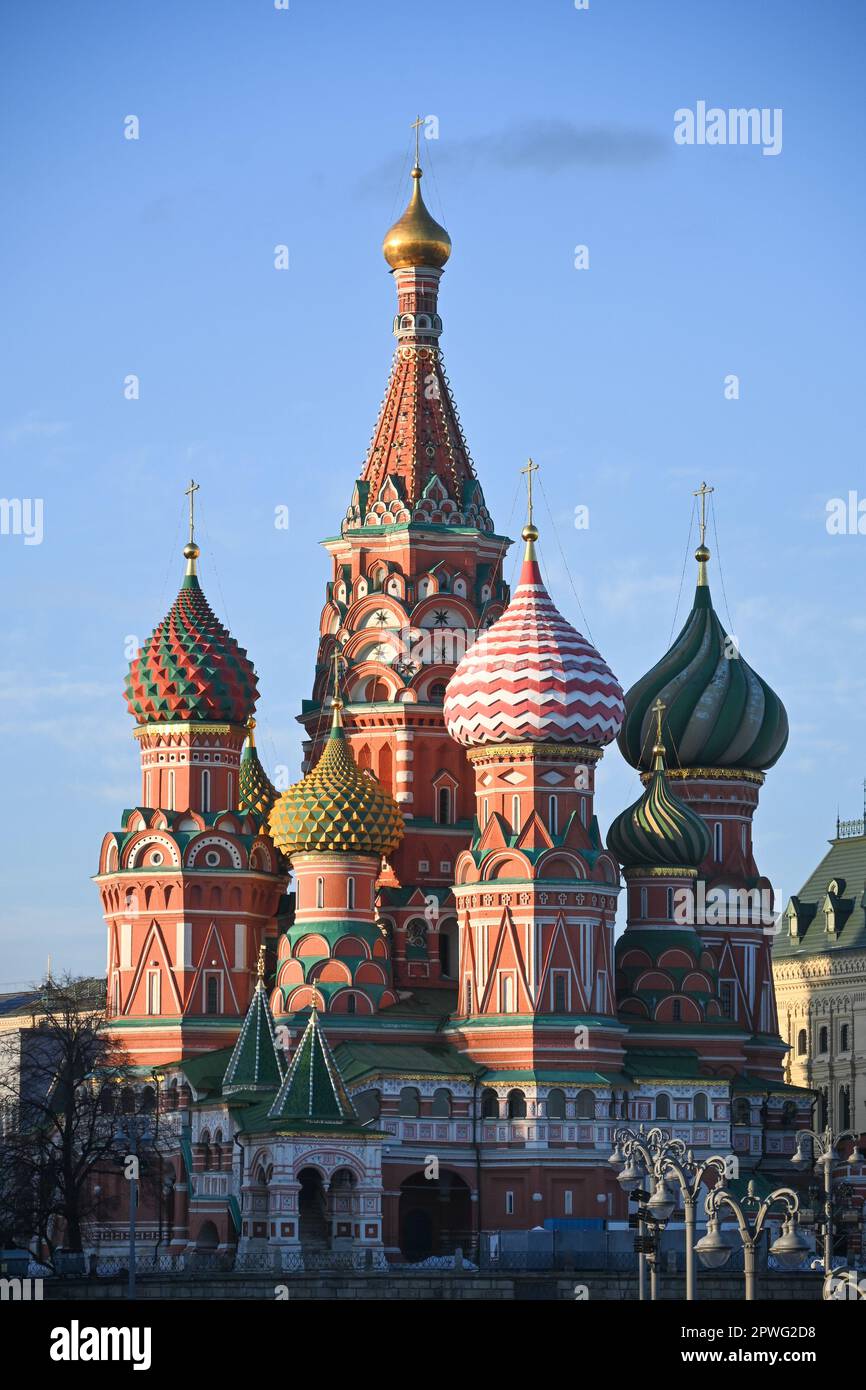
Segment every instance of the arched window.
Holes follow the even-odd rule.
[[[207,977],[206,984],[206,1008],[205,1010],[207,1014],[217,1014],[219,1010],[219,981],[216,975],[211,974]]]
[[[501,1012],[505,1014],[514,1012],[514,982],[511,975],[503,975],[501,978]]]
[[[229,773],[227,776],[227,805],[229,809],[236,809],[234,805],[234,789],[233,774]]]
[[[354,1015],[356,1012],[356,1005],[357,1003],[355,994],[353,993],[348,995],[346,1003],[346,1013]]]
[[[548,1118],[553,1119],[564,1120],[566,1115],[565,1103],[565,1094],[560,1088],[552,1088],[547,1095],[547,1114]]]
[[[828,1094],[826,1089],[821,1089],[818,1094],[817,1104],[818,1116],[818,1128],[823,1130],[827,1127],[828,1121]]]
[[[783,1105],[781,1119],[782,1126],[788,1128],[792,1127],[796,1124],[797,1110],[796,1103],[787,1100]]]
[[[563,973],[556,973],[553,978],[553,1009],[555,1013],[565,1013],[567,1010],[567,976]]]
[[[316,908],[320,909],[324,908],[324,877],[318,876],[316,882]]]
[[[431,1113],[435,1118],[450,1118],[452,1111],[452,1099],[451,1092],[446,1088],[437,1088],[433,1094]]]
[[[489,804],[489,800],[485,797],[483,804],[483,825],[485,826],[488,824],[490,811]]]
[[[709,1119],[708,1112],[708,1097],[703,1093],[697,1093],[694,1098],[694,1119],[699,1122],[705,1122]]]
[[[135,1114],[135,1094],[132,1086],[125,1086],[121,1093],[121,1112],[124,1114]]]
[[[721,821],[714,824],[714,858],[716,862],[722,862],[723,856],[723,829]]]
[[[377,1088],[363,1092],[358,1096],[353,1098],[355,1109],[359,1119],[363,1123],[378,1119],[381,1111],[381,1095]]]
[[[670,1098],[666,1093],[661,1093],[656,1097],[655,1108],[655,1118],[659,1120],[669,1120],[671,1116],[671,1107]]]
[[[168,775],[168,794],[167,798],[168,804],[168,809],[175,809],[175,774],[173,770],[169,770]]]
[[[399,1100],[399,1115],[403,1117],[416,1118],[420,1115],[420,1094],[416,1087],[405,1087],[401,1089]]]
[[[747,1099],[742,1097],[735,1099],[733,1107],[733,1124],[742,1126],[750,1124],[750,1105]]]
[[[148,1085],[143,1088],[141,1095],[140,1106],[141,1112],[150,1112],[154,1110],[156,1106],[156,1092],[154,1086]]]
[[[446,686],[444,682],[434,682],[429,689],[429,700],[438,702],[444,700],[446,690]]]
[[[473,1008],[473,990],[471,977],[466,980],[465,995],[465,1010],[467,1015],[471,1016]]]
[[[519,795],[514,795],[512,799],[512,829],[514,833],[519,833],[521,826],[521,803]]]
[[[842,1024],[840,1030],[840,1051],[845,1052],[849,1050],[849,1024]]]
[[[576,1117],[584,1120],[595,1119],[596,1111],[596,1098],[594,1092],[589,1089],[582,1089],[578,1094],[576,1102]]]
[[[672,887],[668,887],[666,891],[666,913],[668,922],[673,921],[674,911],[674,890]]]
[[[459,955],[457,922],[451,920],[440,923],[439,944],[439,953],[440,967],[443,978],[449,979],[456,978],[458,971],[458,959]]]
[[[99,1107],[102,1114],[112,1114],[114,1110],[114,1094],[110,1085],[104,1085],[100,1093]]]
[[[741,848],[744,855],[747,851],[747,828],[745,822],[741,826]]]
[[[499,1098],[497,1092],[491,1088],[487,1088],[482,1092],[481,1101],[481,1117],[487,1119],[499,1119]]]
[[[826,1053],[828,1050],[828,1029],[826,1026],[822,1026],[819,1031],[819,1042],[818,1049],[819,1053]]]
[[[346,905],[348,910],[353,910],[355,907],[355,877],[348,877],[346,887]]]
[[[527,1112],[526,1100],[524,1092],[517,1087],[508,1093],[507,1100],[507,1112],[508,1118],[512,1120],[526,1118]]]
[[[797,1036],[797,1056],[806,1056],[808,1047],[808,1037],[806,1029],[800,1029]]]
[[[149,771],[145,775],[145,803],[149,808],[151,804],[151,775]]]
[[[211,785],[210,772],[206,769],[202,769],[201,774],[201,810],[204,812],[210,812],[210,793]]]
[[[437,820],[439,824],[450,824],[452,819],[451,808],[451,789],[447,786],[439,786],[437,794]]]
[[[640,915],[641,919],[646,919],[648,916],[648,891],[646,887],[641,887],[640,892]]]
[[[836,1126],[837,1130],[844,1130],[850,1128],[851,1122],[850,1089],[848,1085],[842,1085],[839,1089],[837,1122]]]
[[[554,795],[550,795],[548,803],[548,812],[549,830],[552,836],[558,835],[558,798]]]

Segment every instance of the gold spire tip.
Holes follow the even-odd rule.
[[[706,566],[711,553],[705,543],[706,529],[706,504],[708,496],[714,492],[714,488],[705,482],[692,494],[700,499],[699,544],[695,552],[695,558],[699,565],[698,580],[698,587],[704,587],[708,584]]]
[[[525,559],[535,559],[534,543],[538,538],[539,532],[534,523],[533,512],[533,476],[539,467],[530,457],[526,466],[521,471],[527,478],[527,520],[522,532],[522,537],[526,543]]]
[[[199,546],[195,543],[194,528],[194,497],[200,486],[192,479],[185,493],[189,500],[189,539],[183,550],[183,554],[187,561],[186,576],[196,576],[196,561],[200,554]]]

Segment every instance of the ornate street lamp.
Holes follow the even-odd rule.
[[[813,1164],[816,1175],[823,1178],[824,1200],[823,1267],[825,1275],[829,1275],[832,1269],[834,1235],[833,1224],[833,1166],[841,1159],[835,1148],[844,1139],[851,1138],[856,1145],[858,1136],[851,1130],[846,1130],[834,1137],[829,1124],[821,1134],[808,1130],[799,1131],[797,1137],[797,1149],[791,1160],[793,1165],[804,1172]],[[812,1152],[807,1151],[809,1140],[814,1147]]]
[[[705,1204],[708,1217],[707,1234],[696,1243],[695,1250],[707,1268],[720,1269],[727,1263],[734,1248],[721,1228],[720,1209],[727,1206],[735,1216],[744,1252],[745,1282],[746,1301],[755,1301],[757,1244],[769,1213],[778,1202],[785,1204],[785,1217],[780,1234],[770,1247],[770,1252],[784,1269],[798,1268],[811,1251],[811,1246],[798,1224],[799,1198],[791,1188],[778,1188],[760,1202],[754,1190],[754,1183],[750,1180],[747,1195],[741,1203],[721,1183],[709,1191]]]

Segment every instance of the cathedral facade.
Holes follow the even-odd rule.
[[[558,611],[538,568],[530,462],[523,563],[513,596],[501,575],[510,540],[495,529],[461,427],[441,355],[440,283],[452,242],[426,209],[416,162],[409,206],[383,242],[396,290],[395,357],[374,434],[338,533],[323,543],[331,559],[310,698],[300,712],[305,747],[301,780],[278,796],[254,747],[258,685],[251,660],[210,609],[200,582],[192,518],[179,597],[131,664],[125,691],[141,756],[140,800],[104,839],[96,879],[106,923],[109,1026],[126,1048],[160,1114],[169,1171],[153,1219],[168,1254],[222,1250],[286,1260],[325,1250],[346,1250],[367,1264],[475,1249],[486,1234],[625,1215],[625,1198],[607,1161],[617,1127],[661,1124],[700,1155],[732,1153],[742,1174],[783,1172],[811,1110],[812,1093],[785,1077],[786,1044],[779,1035],[765,906],[769,885],[755,863],[752,828],[762,783],[788,741],[784,705],[728,640],[712,604],[703,524],[693,607],[674,645],[626,693],[600,653]],[[614,745],[642,777],[643,793],[604,834],[593,809],[596,780]],[[627,925],[617,940],[614,921],[621,893]],[[104,1244],[119,1236],[122,1213],[102,1231]]]

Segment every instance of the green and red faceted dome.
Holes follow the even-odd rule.
[[[729,768],[764,772],[779,759],[788,741],[788,717],[781,699],[741,656],[734,642],[726,633],[714,609],[706,575],[709,552],[703,542],[695,553],[700,572],[693,607],[682,630],[663,658],[625,694],[626,717],[618,738],[619,750],[633,767],[648,772],[652,765],[653,704],[659,698],[665,706],[663,735],[672,768]]]
[[[130,664],[125,693],[129,710],[139,724],[179,722],[245,724],[258,699],[257,676],[247,654],[215,616],[201,588],[194,566],[200,549],[193,542],[183,549],[188,563],[185,578],[172,608]]]

